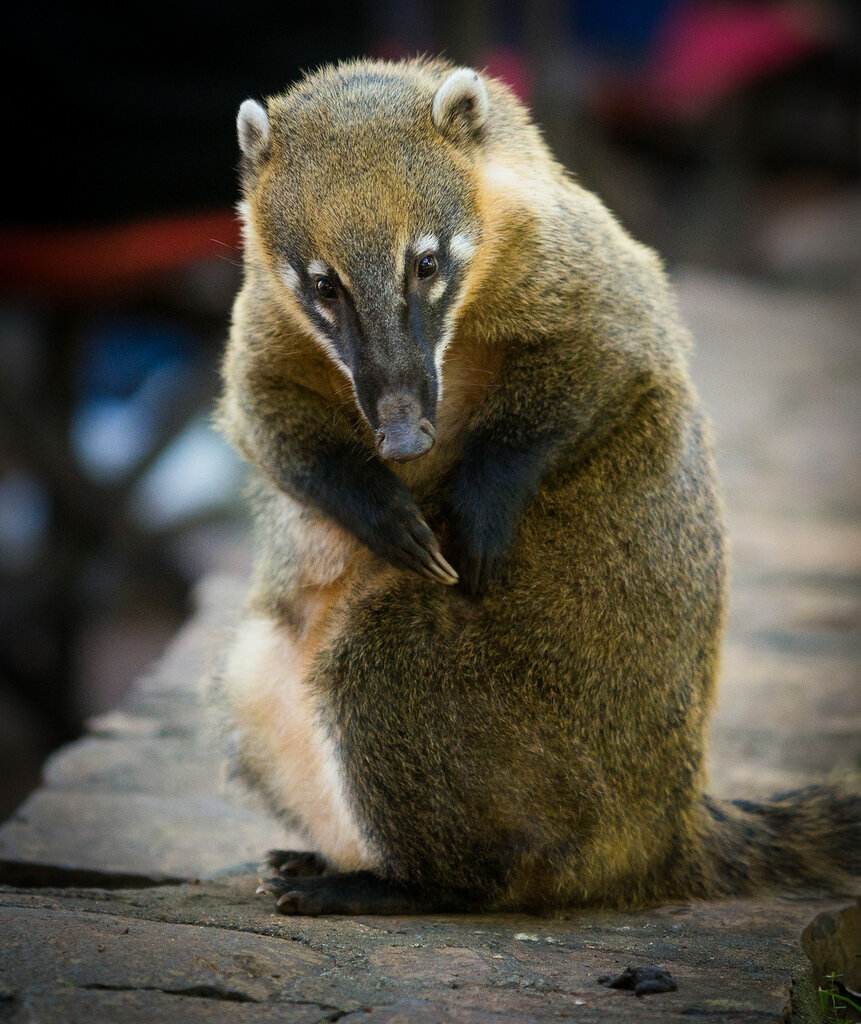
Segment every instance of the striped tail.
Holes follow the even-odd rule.
[[[810,889],[837,894],[855,894],[861,892],[861,795],[834,786],[818,785],[779,794],[761,803],[744,800],[720,801],[704,796],[707,834],[705,846],[711,861],[709,873],[719,892],[728,895],[739,895],[773,888]]]

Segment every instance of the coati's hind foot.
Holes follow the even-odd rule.
[[[273,849],[268,851],[260,870],[264,872],[270,868],[275,869],[281,876],[291,878],[297,877],[318,876],[324,873],[328,867],[324,857],[314,852]]]
[[[280,875],[262,880],[256,892],[275,897],[278,912],[289,915],[388,915],[425,913],[438,908],[431,901],[399,883],[384,879],[368,870],[290,878]]]

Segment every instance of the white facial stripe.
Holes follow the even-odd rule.
[[[439,244],[437,236],[433,234],[426,234],[419,237],[415,242],[413,246],[413,250],[417,256],[429,252],[436,252],[438,248]]]
[[[454,317],[449,315],[444,329],[438,342],[436,348],[434,355],[434,361],[437,372],[438,392],[438,401],[441,399],[443,391],[443,384],[442,367],[446,350],[452,338],[454,329]]]
[[[453,236],[449,243],[449,250],[452,256],[459,260],[468,261],[475,252],[476,248],[475,244],[466,234],[460,233]]]
[[[315,327],[311,327],[311,331],[312,335],[319,345],[339,368],[345,372],[352,382],[352,375],[348,367],[329,338]]]
[[[342,358],[329,338],[321,332],[312,326],[310,332],[320,346],[343,373],[346,378],[352,392],[355,405],[364,420],[367,420],[359,398],[352,372]]]
[[[443,397],[444,383],[442,369],[446,350],[453,338],[457,316],[464,297],[464,289],[462,285],[446,313],[444,327],[434,353],[434,361],[437,373],[437,402],[440,403]]]
[[[284,265],[281,269],[281,278],[285,285],[293,292],[298,293],[300,289],[300,280],[298,275],[294,269],[289,265]]]
[[[330,308],[318,302],[316,305],[317,312],[330,324],[334,324],[336,319],[334,311]]]
[[[442,276],[432,285],[427,294],[427,298],[429,302],[434,303],[440,299],[446,288],[448,283]]]
[[[322,260],[312,260],[308,265],[308,272],[310,276],[327,276],[329,273],[329,268]]]

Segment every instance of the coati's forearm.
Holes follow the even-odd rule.
[[[465,443],[463,457],[453,479],[450,502],[454,558],[463,586],[474,595],[483,592],[500,571],[510,549],[518,520],[538,489],[551,464],[558,447],[558,439],[552,436],[532,438],[513,443],[487,435],[483,429],[472,431]]]
[[[435,581],[450,584],[458,579],[443,557],[436,538],[404,483],[350,432],[321,396],[291,382],[279,381],[245,394],[243,435],[238,443],[258,466],[282,491],[324,512],[377,555],[396,566],[409,569]]]
[[[619,353],[596,352],[591,358],[595,364],[577,385],[589,350],[577,349],[577,362],[566,375],[565,367],[572,362],[571,349],[554,346],[544,350],[523,349],[507,362],[502,371],[499,386],[488,396],[472,423],[459,464],[452,479],[450,502],[455,560],[463,585],[473,593],[481,593],[501,570],[511,546],[516,525],[544,479],[567,455],[573,455],[593,438],[609,432],[626,417],[649,385],[653,375]]]

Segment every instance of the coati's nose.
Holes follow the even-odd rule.
[[[377,408],[380,426],[374,433],[379,457],[386,461],[405,462],[417,458],[426,453],[433,447],[435,440],[435,430],[429,420],[421,414],[421,408],[417,400],[410,395],[385,395],[378,403]]]

